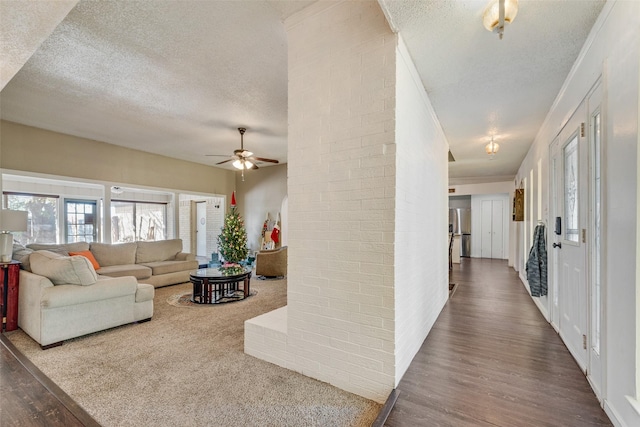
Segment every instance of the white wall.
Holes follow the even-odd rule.
[[[281,209],[283,199],[287,194],[287,164],[261,168],[257,170],[246,171],[243,182],[238,174],[236,181],[236,187],[238,191],[236,195],[238,210],[244,219],[247,232],[248,246],[251,251],[256,251],[260,249],[263,225],[267,212],[271,221],[275,222]]]
[[[448,175],[448,144],[413,63],[401,38],[399,38],[396,69],[396,172],[395,233],[395,320],[396,386],[400,380],[429,332],[448,297],[448,195],[447,191]]]
[[[538,159],[548,166],[548,147],[599,77],[603,76],[605,115],[603,126],[603,192],[604,196],[603,231],[603,271],[605,335],[604,340],[606,381],[604,407],[616,426],[640,426],[640,412],[633,408],[626,396],[636,397],[638,392],[635,380],[639,363],[636,353],[638,345],[635,327],[639,308],[636,304],[636,278],[637,187],[637,164],[640,55],[640,1],[614,1],[606,4],[573,68],[563,86],[518,173],[518,181],[523,177],[529,177],[531,169],[536,170]],[[535,178],[532,191],[542,191],[542,202],[548,204],[550,192],[546,171],[539,189]],[[521,233],[528,233],[530,226],[525,228]],[[547,301],[544,308],[548,309]]]

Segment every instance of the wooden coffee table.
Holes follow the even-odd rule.
[[[247,298],[250,294],[250,280],[252,272],[251,267],[244,267],[244,272],[237,274],[227,274],[217,268],[206,268],[193,271],[190,274],[190,280],[193,286],[192,302],[202,304],[214,304],[238,301]],[[239,288],[239,284],[242,284],[242,288]]]

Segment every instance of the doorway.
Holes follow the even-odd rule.
[[[206,202],[202,201],[200,202],[196,202],[196,256],[203,257],[208,257],[207,248],[207,215]]]
[[[600,159],[602,151],[602,88],[598,82],[576,110],[550,147],[550,175],[552,225],[548,239],[549,245],[551,304],[551,321],[580,367],[586,375],[597,397],[602,401],[604,394],[604,383],[602,346],[603,288],[601,281],[600,258],[602,243],[601,217],[602,207]]]

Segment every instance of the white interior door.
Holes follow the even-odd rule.
[[[576,111],[559,136],[560,147],[553,161],[560,166],[560,172],[557,177],[555,190],[559,197],[554,216],[561,218],[561,234],[556,237],[557,243],[553,251],[557,252],[557,280],[559,320],[559,332],[567,347],[573,355],[581,369],[586,372],[587,360],[587,310],[586,237],[587,175],[588,163],[586,137],[581,119],[586,118],[585,103]]]
[[[505,224],[504,213],[504,205],[505,201],[501,200],[482,200],[481,205],[481,258],[488,258],[504,259],[504,228]]]
[[[481,203],[481,258],[492,258],[492,225],[493,221],[492,206],[492,200],[483,200]]]
[[[492,231],[491,240],[491,258],[504,259],[504,238],[503,234],[504,228],[503,200],[492,200],[492,224],[491,233]]]
[[[196,255],[201,256],[208,257],[206,241],[207,222],[206,207],[206,202],[197,202],[196,205]]]

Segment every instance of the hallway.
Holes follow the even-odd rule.
[[[535,306],[515,271],[502,260],[462,258],[462,264],[455,264],[449,280],[457,287],[397,388],[401,393],[385,425],[390,427],[403,426],[586,426],[611,425],[584,376],[557,334]]]

